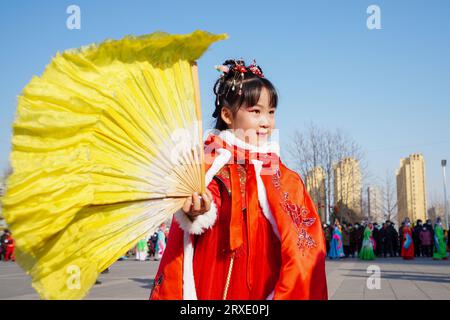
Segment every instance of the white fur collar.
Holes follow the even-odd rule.
[[[220,132],[219,137],[223,140],[230,145],[238,147],[256,153],[274,153],[280,156],[280,148],[278,142],[274,141],[270,141],[264,145],[260,146],[256,146],[251,144],[249,144],[242,140],[236,137],[236,135],[230,130],[224,130]]]

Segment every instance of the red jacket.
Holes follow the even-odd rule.
[[[245,148],[238,147],[235,138],[222,135],[212,136],[205,142],[207,166],[207,185],[213,196],[214,205],[211,210],[192,222],[181,211],[176,214],[171,227],[166,250],[159,266],[150,298],[155,299],[222,299],[226,291],[226,299],[327,299],[327,289],[325,271],[326,248],[321,223],[311,199],[299,175],[285,167],[276,154],[252,152]],[[230,159],[224,164],[219,162],[227,159],[226,154]],[[237,158],[241,158],[240,164],[234,163]]]

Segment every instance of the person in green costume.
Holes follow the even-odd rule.
[[[374,260],[375,256],[374,252],[375,244],[374,240],[372,237],[373,228],[373,224],[369,222],[369,225],[365,228],[363,236],[363,240],[362,247],[359,253],[359,258],[362,260]]]
[[[436,260],[446,260],[448,259],[446,251],[446,246],[444,238],[444,233],[441,220],[439,216],[436,220],[436,222],[434,232],[434,248],[433,259]]]
[[[143,238],[138,241],[136,248],[136,260],[142,261],[146,261],[148,248],[147,241],[147,239]]]

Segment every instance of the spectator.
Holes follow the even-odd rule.
[[[355,224],[354,233],[354,242],[355,246],[354,255],[356,251],[356,256],[358,255],[360,251],[362,246],[363,236],[363,229],[362,229],[360,224],[358,223]]]
[[[420,233],[422,229],[422,220],[418,219],[416,222],[416,224],[413,228],[412,231],[412,236],[414,244],[414,256],[416,257],[420,257],[421,255],[421,249],[420,242],[421,244],[420,237]]]
[[[324,229],[326,244],[327,256],[330,250],[331,234],[331,227],[328,225],[324,224]]]
[[[386,257],[387,253],[386,249],[387,247],[387,224],[385,223],[383,223],[379,231],[379,242],[377,245],[377,246],[379,249],[379,256],[381,256]]]
[[[430,229],[432,240],[434,237],[434,230],[433,228],[431,219],[427,219],[425,224],[425,228],[426,226],[429,231]]]
[[[391,221],[387,220],[386,223],[386,240],[385,253],[390,255],[388,256],[393,257],[397,256],[398,251],[398,243],[399,235],[397,231],[395,230],[394,225]]]
[[[433,242],[432,241],[431,232],[427,227],[423,226],[419,236],[420,240],[420,243],[423,257],[432,257],[432,246]]]
[[[155,257],[155,253],[156,253],[155,249],[156,243],[156,237],[154,233],[149,239],[148,242],[148,252],[149,258]]]
[[[8,230],[6,229],[5,229],[0,237],[0,260],[4,260],[4,256],[6,251],[5,241],[7,234]]]
[[[5,250],[4,259],[5,261],[9,261],[11,258],[11,261],[15,261],[14,251],[15,247],[15,242],[10,231],[7,231],[6,236],[3,241]]]
[[[374,222],[376,223],[373,223],[371,228],[372,232],[372,238],[374,242],[373,250],[375,255],[378,256],[379,256],[381,247],[380,242],[380,232],[378,223]]]
[[[344,254],[346,258],[350,255],[350,231],[347,224],[345,222],[343,225],[342,236],[342,238]]]
[[[352,223],[348,224],[349,238],[349,256],[354,257],[355,250],[354,233],[354,228],[352,224],[350,224]]]

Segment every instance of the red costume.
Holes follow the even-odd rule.
[[[402,237],[402,241],[401,256],[406,260],[414,259],[414,244],[412,240],[412,231],[410,227],[404,225],[403,230]]]
[[[277,145],[270,144],[259,148],[245,144],[230,132],[224,130],[219,136],[211,135],[205,143],[205,155],[207,166],[206,181],[213,198],[211,210],[192,221],[181,211],[175,214],[168,239],[167,247],[155,279],[150,299],[327,299],[327,290],[325,270],[326,249],[322,227],[314,205],[298,174],[290,170],[281,163],[278,156],[279,152]]]

